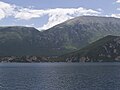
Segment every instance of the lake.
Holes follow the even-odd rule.
[[[0,66],[0,90],[120,90],[120,63],[1,63]]]

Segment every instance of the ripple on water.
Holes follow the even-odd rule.
[[[98,66],[98,63],[92,64],[83,64],[73,63],[75,64],[69,63],[41,63],[37,64],[0,64],[0,90],[120,90],[120,65],[116,64],[112,63],[114,64],[99,64]]]

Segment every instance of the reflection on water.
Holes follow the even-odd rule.
[[[24,64],[12,63],[14,64],[6,63],[8,64],[1,63],[0,66],[0,90],[120,90],[120,64],[114,63],[72,63],[34,63],[28,64],[22,63]]]

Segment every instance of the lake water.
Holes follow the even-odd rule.
[[[20,63],[22,64],[15,63],[9,64],[11,63],[1,63],[0,66],[0,90],[120,90],[120,63],[25,63]]]

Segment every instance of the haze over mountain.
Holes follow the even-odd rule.
[[[62,55],[73,51],[78,50],[94,41],[98,40],[98,39],[103,37],[107,35],[119,35],[120,33],[120,19],[108,17],[87,16],[81,16],[76,18],[75,18],[55,26],[45,31],[41,31],[41,32],[34,28],[30,27],[23,27],[19,26],[9,27],[1,27],[0,30],[0,54],[1,56],[5,56],[18,55],[16,56],[25,55],[44,55],[49,56],[54,55],[54,56],[58,55]]]

